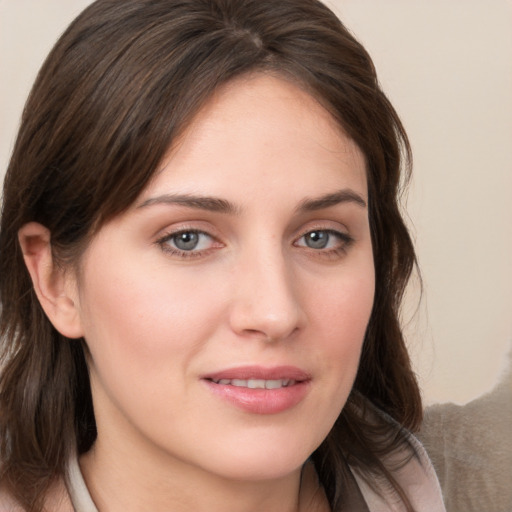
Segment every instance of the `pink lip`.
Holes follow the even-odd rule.
[[[306,381],[311,379],[311,376],[306,372],[296,367],[292,366],[263,367],[261,366],[241,366],[243,367],[232,368],[219,371],[204,375],[202,378],[211,380],[230,379],[240,379],[244,380],[251,379],[263,379],[267,380],[288,379],[292,379],[298,381]]]
[[[276,414],[292,408],[303,400],[308,392],[310,387],[311,376],[306,372],[296,367],[290,366],[282,366],[269,368],[257,366],[243,366],[245,367],[232,368],[208,374],[202,377],[203,381],[214,394],[227,402],[244,411],[257,414]],[[294,380],[295,384],[275,389],[253,389],[217,383],[220,379],[235,379],[246,380],[253,379],[276,380]]]

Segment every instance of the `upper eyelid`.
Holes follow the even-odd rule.
[[[300,240],[310,233],[317,231],[321,231],[326,232],[330,234],[338,236],[340,238],[341,242],[347,245],[353,243],[355,240],[353,236],[348,233],[339,230],[329,229],[319,229],[321,228],[313,229],[308,230],[301,235],[299,237],[295,238],[294,245]]]
[[[159,242],[170,239],[174,237],[183,233],[193,233],[205,235],[212,239],[214,241],[218,241],[217,237],[209,232],[203,229],[191,228],[180,228],[180,229],[165,231],[159,236],[157,236],[157,241]]]
[[[156,234],[157,239],[169,236],[174,236],[186,232],[191,232],[204,234],[213,238],[218,238],[218,236],[205,228],[200,228],[196,226],[181,226],[177,228],[165,228],[158,231],[162,234]],[[292,238],[296,239],[300,238],[313,231],[324,231],[342,235],[350,236],[347,230],[340,229],[318,225],[298,230]]]
[[[296,238],[298,239],[301,238],[310,233],[317,231],[326,232],[332,234],[339,235],[343,237],[351,237],[351,235],[347,232],[339,229],[327,228],[323,228],[317,227],[319,228],[310,228],[306,230],[300,235]]]
[[[226,238],[220,233],[226,229],[220,230],[212,226],[210,222],[206,222],[200,219],[196,220],[177,222],[160,229],[154,235],[155,240],[159,241],[163,239],[172,237],[184,232],[192,232],[205,234],[217,242],[224,243],[223,238]],[[344,238],[355,239],[348,227],[337,220],[324,219],[326,220],[319,220],[309,221],[303,224],[301,228],[296,228],[289,235],[293,243],[312,231],[324,231],[339,235]]]
[[[343,236],[350,236],[352,239],[352,236],[348,227],[338,221],[327,220],[323,221],[314,221],[310,223],[306,223],[305,227],[303,227],[295,231],[295,240],[313,231],[323,231],[335,233],[338,233]]]
[[[173,225],[169,225],[163,228],[161,228],[154,234],[154,238],[159,239],[166,237],[171,237],[184,232],[190,232],[201,233],[209,236],[214,239],[218,239],[219,237],[217,230],[210,226],[206,227],[203,222],[191,221],[193,222],[178,222]]]

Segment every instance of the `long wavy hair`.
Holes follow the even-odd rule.
[[[382,459],[407,441],[406,429],[415,430],[421,419],[421,399],[400,328],[399,310],[403,292],[415,262],[414,249],[399,210],[400,191],[410,172],[410,146],[397,114],[379,86],[372,61],[366,51],[326,6],[314,0],[98,0],[86,9],[61,36],[42,67],[28,99],[5,181],[0,236],[1,364],[0,385],[0,481],[28,512],[42,511],[46,491],[63,474],[68,457],[86,452],[96,440],[96,428],[83,340],[65,339],[50,323],[39,304],[22,257],[16,234],[25,223],[36,221],[50,229],[53,255],[60,264],[74,264],[100,226],[128,208],[147,186],[168,148],[218,87],[248,72],[270,72],[293,81],[321,102],[366,157],[370,223],[376,276],[376,295],[353,391],[328,437],[311,456],[333,511],[341,511],[351,478],[350,466],[369,478],[383,474],[410,511],[409,500]],[[393,418],[401,428],[368,413],[370,403]]]

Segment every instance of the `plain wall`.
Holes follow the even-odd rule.
[[[427,402],[445,401],[466,402],[491,389],[503,371],[512,336],[512,2],[505,0],[386,0],[329,0],[329,4],[373,56],[383,87],[401,116],[410,137],[415,157],[414,176],[407,208],[417,247],[425,291],[419,307],[417,282],[411,287],[406,312],[408,342]],[[56,39],[75,15],[90,2],[85,0],[0,0],[0,176],[5,171],[25,99],[40,65]]]

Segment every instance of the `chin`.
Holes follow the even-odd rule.
[[[230,443],[223,449],[203,460],[215,461],[215,469],[211,469],[226,478],[247,481],[254,481],[273,480],[284,478],[300,469],[321,441],[314,443],[311,439],[299,438],[294,438],[290,435],[282,437],[280,441],[265,439],[265,435],[261,435],[249,442],[236,442]]]
[[[225,463],[216,471],[226,479],[251,482],[260,481],[278,480],[286,477],[300,470],[308,457],[302,458],[282,456],[274,454],[273,456],[268,456],[263,460],[254,460],[254,457],[246,462],[241,460],[233,461],[228,467]]]

